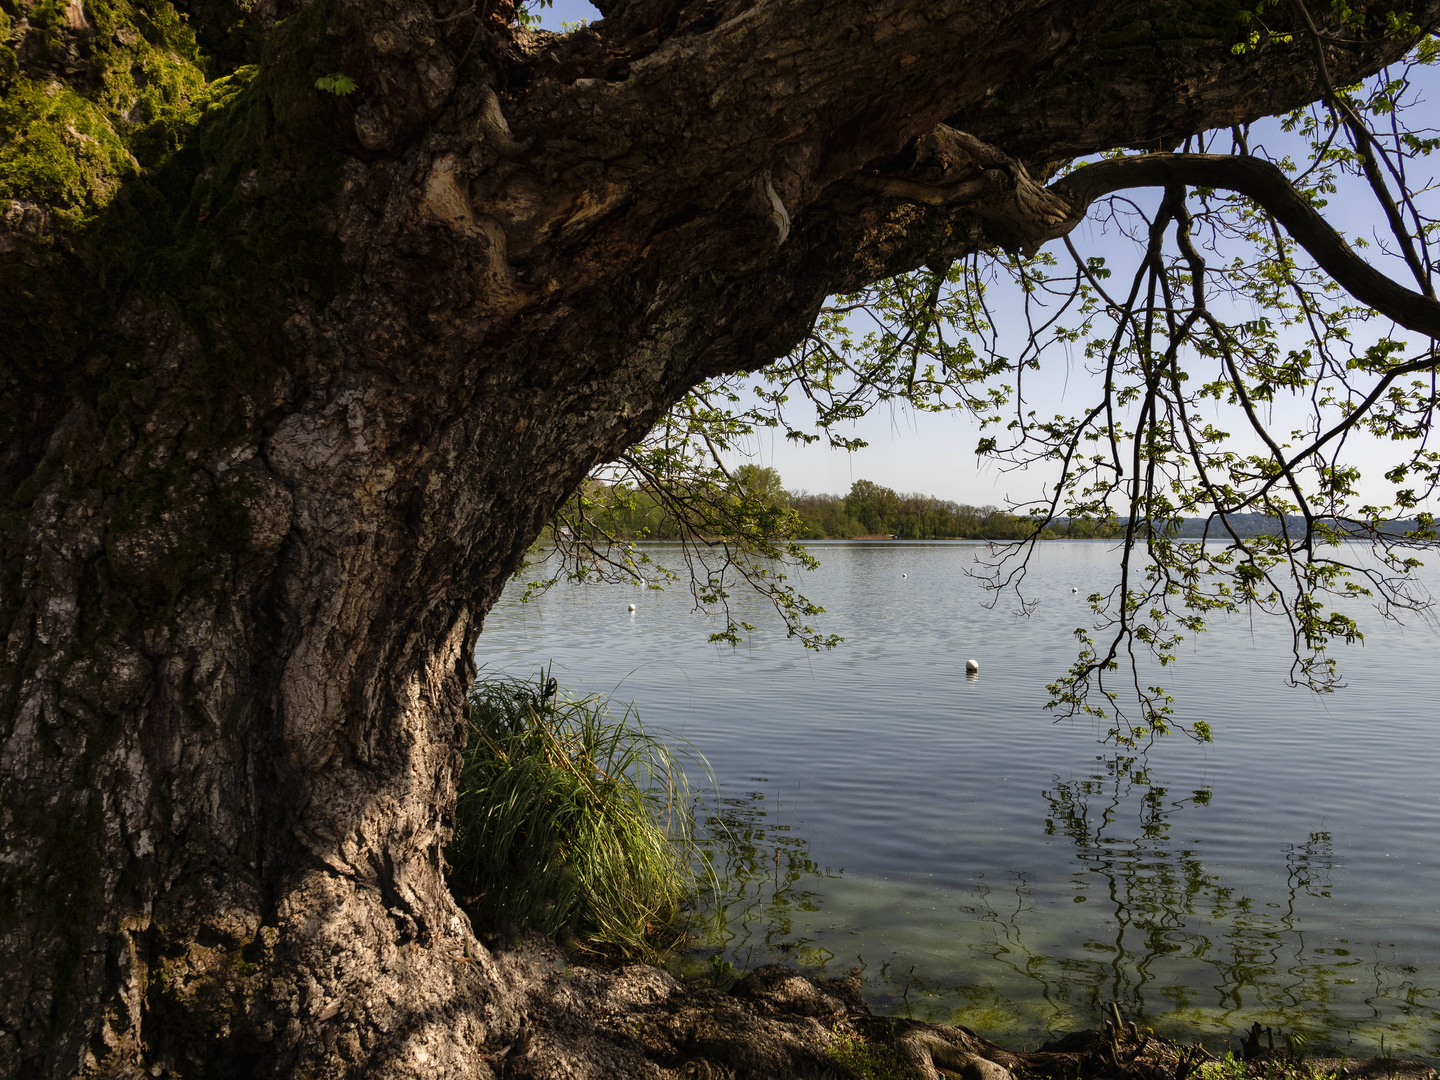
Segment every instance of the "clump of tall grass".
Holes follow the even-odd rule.
[[[676,752],[643,729],[632,705],[612,717],[608,703],[598,697],[572,698],[557,690],[554,680],[542,675],[537,683],[497,675],[477,681],[470,692],[469,738],[458,786],[455,835],[447,850],[452,889],[480,927],[510,920],[599,953],[653,957],[680,936],[675,924],[683,903],[693,892],[695,860],[690,789]],[[707,768],[696,753],[685,754]]]

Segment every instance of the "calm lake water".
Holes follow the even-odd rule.
[[[716,621],[696,612],[681,583],[659,593],[630,586],[559,586],[524,606],[514,583],[488,618],[476,655],[483,668],[525,676],[550,663],[563,687],[636,702],[643,723],[687,738],[708,759],[719,785],[717,815],[729,828],[723,896],[706,900],[706,938],[674,962],[677,970],[700,975],[728,961],[737,970],[779,960],[832,976],[859,966],[876,1011],[968,1025],[1003,1043],[1034,1045],[1050,1032],[1097,1026],[1107,1001],[1159,1031],[1200,1029],[1218,1042],[1255,1022],[1363,1048],[1440,1058],[1440,638],[1417,618],[1400,628],[1368,613],[1365,645],[1336,649],[1348,687],[1326,697],[1286,686],[1288,633],[1276,620],[1232,618],[1182,648],[1180,662],[1162,676],[1181,720],[1207,719],[1216,736],[1210,747],[1171,735],[1142,757],[1102,745],[1091,721],[1052,723],[1043,689],[1074,661],[1074,629],[1090,622],[1085,596],[1113,584],[1118,555],[1107,543],[1053,542],[1039,549],[1026,586],[1039,608],[1020,618],[1012,596],[987,611],[985,593],[968,573],[980,548],[968,543],[813,544],[823,566],[798,584],[827,610],[821,626],[847,640],[828,654],[803,651],[750,596],[737,596],[737,611],[761,628],[740,648],[707,643]],[[1440,575],[1427,567],[1422,578],[1440,595]],[[980,661],[978,678],[965,677],[968,657]]]

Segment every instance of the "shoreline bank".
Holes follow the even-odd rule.
[[[963,1027],[875,1016],[862,997],[859,973],[819,982],[786,965],[767,965],[745,975],[726,991],[680,980],[651,964],[629,964],[608,968],[578,964],[551,940],[530,931],[488,936],[486,943],[509,985],[529,1001],[526,1033],[521,1042],[494,1051],[496,1074],[537,1079],[567,1076],[649,1077],[666,1080],[781,1080],[823,1077],[846,1080],[1107,1080],[1438,1080],[1437,1063],[1378,1055],[1366,1057],[1308,1056],[1257,1028],[1243,1042],[1243,1058],[1217,1057],[1200,1044],[1158,1037],[1132,1022],[1072,1033],[1033,1050],[1010,1051]]]

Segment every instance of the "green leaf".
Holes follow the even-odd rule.
[[[336,73],[318,78],[314,84],[317,89],[341,97],[349,95],[357,89],[358,84],[350,77],[341,73]]]

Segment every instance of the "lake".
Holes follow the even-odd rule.
[[[709,644],[717,620],[696,612],[683,582],[658,592],[632,586],[562,585],[525,605],[514,582],[488,617],[476,652],[483,669],[527,676],[550,663],[563,688],[635,702],[644,725],[685,738],[707,758],[719,785],[710,812],[727,826],[723,889],[702,902],[704,936],[672,965],[686,974],[725,973],[781,960],[830,977],[862,967],[867,998],[879,1012],[967,1025],[1004,1044],[1034,1046],[1052,1032],[1099,1026],[1106,1001],[1161,1033],[1203,1032],[1214,1045],[1255,1022],[1353,1047],[1440,1058],[1440,709],[1440,637],[1419,619],[1387,624],[1372,610],[1362,617],[1365,644],[1334,649],[1348,687],[1326,696],[1287,686],[1289,630],[1275,619],[1232,617],[1181,647],[1179,662],[1161,675],[1181,721],[1208,720],[1214,744],[1169,735],[1144,755],[1103,745],[1091,720],[1052,722],[1044,691],[1075,659],[1074,630],[1092,619],[1084,598],[1113,584],[1119,555],[1107,542],[1051,542],[1039,548],[1026,583],[1037,609],[1023,618],[1012,595],[994,605],[971,575],[980,544],[891,542],[811,544],[823,566],[796,583],[827,610],[818,627],[846,638],[833,652],[807,652],[785,634],[763,601],[735,590],[735,611],[760,627],[741,647]],[[678,549],[647,545],[659,561],[677,561]],[[1440,575],[1427,567],[1421,578],[1440,594]]]

